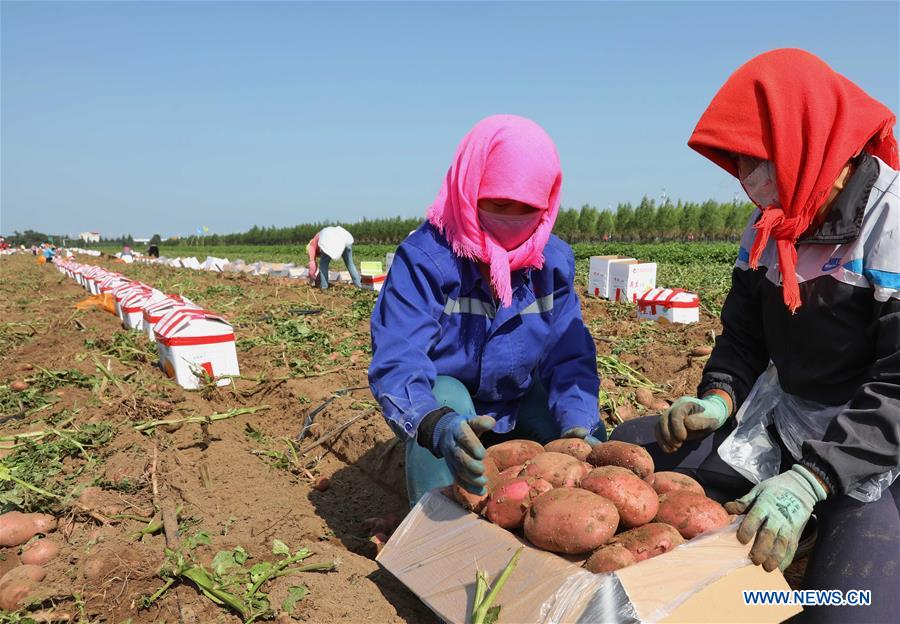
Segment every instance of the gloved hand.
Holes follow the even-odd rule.
[[[712,394],[702,399],[688,396],[681,397],[665,412],[660,417],[655,432],[657,440],[663,451],[671,453],[677,451],[685,440],[703,437],[712,433],[724,424],[729,415],[729,409],[724,399],[716,394]]]
[[[487,481],[483,462],[486,452],[479,439],[480,435],[494,427],[496,421],[490,416],[466,416],[452,412],[441,417],[436,424],[433,435],[433,452],[439,457],[444,458],[456,482],[469,492],[479,495],[484,494]]]
[[[591,446],[593,446],[602,442],[591,435],[587,428],[579,427],[573,427],[561,433],[561,438],[581,438]]]
[[[766,571],[771,571],[778,567],[783,571],[793,559],[803,529],[811,515],[814,504],[825,500],[827,496],[826,490],[812,472],[800,464],[794,464],[791,470],[756,484],[746,496],[725,505],[726,512],[739,514],[750,508],[737,533],[738,539],[746,545],[755,534],[756,538],[750,553],[751,560],[757,565],[762,565]]]

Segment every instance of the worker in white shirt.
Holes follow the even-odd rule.
[[[319,231],[307,246],[309,257],[309,276],[311,281],[315,282],[317,278],[321,289],[328,289],[328,274],[331,261],[341,258],[344,262],[355,286],[360,287],[360,276],[352,258],[352,247],[354,240],[351,234],[341,226],[328,226]]]

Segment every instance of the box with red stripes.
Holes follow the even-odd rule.
[[[652,288],[641,295],[637,300],[638,318],[658,320],[664,317],[668,322],[686,324],[699,322],[699,297],[695,294],[682,289]]]
[[[361,287],[369,290],[380,291],[384,283],[387,274],[371,275],[367,275],[363,274],[360,279]]]
[[[156,341],[154,330],[155,326],[163,317],[166,314],[172,310],[182,308],[190,308],[198,310],[202,308],[195,304],[190,300],[179,295],[166,295],[161,299],[151,304],[144,305],[142,313],[143,317],[143,327],[151,341]]]
[[[648,290],[656,287],[657,263],[642,262],[632,259],[612,261],[609,266],[609,299],[615,301],[636,302],[639,296]]]
[[[143,286],[135,289],[129,290],[122,300],[121,305],[123,320],[123,324],[126,328],[138,331],[146,331],[144,323],[144,310],[149,306],[161,302],[167,298],[166,294],[158,290],[142,285]]]
[[[178,384],[187,389],[196,389],[213,379],[220,386],[229,384],[232,380],[226,376],[239,375],[239,370],[233,328],[224,318],[208,311],[184,308],[171,310],[157,323],[154,330],[160,359],[160,365],[167,376],[176,380]]]

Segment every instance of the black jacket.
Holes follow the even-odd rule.
[[[751,270],[748,264],[758,210],[744,234],[729,293],[722,312],[723,334],[718,337],[697,392],[701,396],[715,388],[731,394],[736,412],[771,359],[777,370],[783,390],[799,397],[831,405],[850,404],[829,426],[823,439],[804,442],[802,463],[822,476],[832,491],[845,494],[871,477],[900,467],[900,198],[898,194],[898,173],[876,158],[863,153],[851,179],[836,200],[825,222],[811,235],[799,240],[797,270],[803,306],[793,316],[783,302],[774,241],[770,241],[761,257],[758,270]]]

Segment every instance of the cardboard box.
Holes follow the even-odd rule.
[[[380,291],[386,278],[386,274],[374,275],[367,275],[363,274],[361,277],[361,288],[371,290]]]
[[[163,298],[151,304],[145,305],[142,312],[143,318],[143,327],[147,334],[150,341],[156,341],[154,327],[162,318],[166,314],[170,311],[177,308],[185,308],[200,309],[202,308],[191,301],[178,295],[165,295]]]
[[[790,589],[780,572],[767,573],[748,560],[749,545],[742,545],[735,537],[737,524],[693,540],[665,554],[609,574],[593,574],[579,566],[582,561],[539,550],[513,534],[463,509],[437,491],[425,495],[392,536],[375,560],[402,582],[445,622],[467,622],[473,601],[476,569],[485,570],[494,580],[520,546],[525,550],[495,604],[501,605],[499,622],[533,623],[680,622],[779,622],[801,611],[798,607],[776,606],[770,607],[744,606],[741,590]]]
[[[124,298],[121,305],[123,317],[123,324],[127,328],[138,331],[145,331],[144,310],[149,306],[162,301],[168,297],[163,292],[149,287],[145,287],[139,290],[132,291]]]
[[[150,288],[140,282],[128,281],[118,285],[112,290],[112,294],[115,300],[115,306],[116,314],[120,320],[124,323],[125,319],[122,307],[123,300],[131,294]]]
[[[699,322],[699,309],[700,303],[698,295],[680,289],[652,288],[637,298],[637,312],[638,318],[656,320],[663,318],[673,323],[687,324]]]
[[[636,260],[616,262],[610,263],[609,278],[609,300],[635,302],[640,295],[656,286],[656,275],[657,267],[656,263],[643,263]]]
[[[231,383],[231,379],[220,377],[240,374],[238,365],[233,328],[225,319],[206,311],[186,308],[170,310],[157,324],[154,331],[160,358],[160,366],[169,378],[173,378],[184,388],[193,390],[201,386],[203,376],[207,375],[217,380],[215,385],[222,386]]]
[[[625,256],[613,255],[608,255],[604,256],[592,256],[590,260],[587,293],[592,296],[605,298],[609,298],[609,268],[612,263],[627,261],[633,261],[636,259]]]

